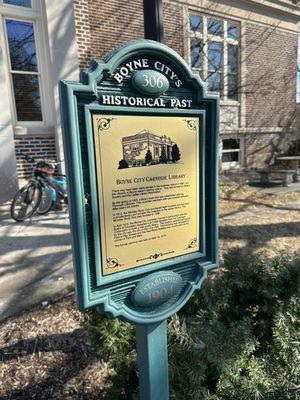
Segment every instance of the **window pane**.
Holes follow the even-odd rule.
[[[190,43],[191,43],[190,54],[191,52],[191,67],[194,68],[201,68],[202,66],[202,44],[201,40],[196,39],[192,39]]]
[[[228,75],[228,98],[234,100],[238,100],[238,75],[236,74],[232,75]]]
[[[228,44],[228,73],[237,73],[238,71],[238,46]]]
[[[238,30],[237,26],[236,26],[229,24],[228,25],[227,34],[228,38],[234,39],[237,40],[238,38]]]
[[[240,146],[239,139],[223,139],[223,150],[235,149],[239,149]]]
[[[222,156],[222,162],[238,162],[239,160],[239,152],[229,152],[227,153],[223,153]]]
[[[200,17],[191,15],[189,17],[190,26],[190,30],[194,32],[202,32],[202,19]]]
[[[18,121],[42,121],[42,117],[40,95],[39,83],[37,75],[21,74],[12,74],[12,76],[14,91],[16,107]]]
[[[207,79],[208,86],[208,90],[210,91],[219,92],[221,89],[221,74],[217,72],[209,75]]]
[[[220,71],[222,67],[222,43],[211,42],[209,43],[208,44],[208,70],[211,71]]]
[[[5,4],[9,4],[19,6],[31,8],[31,0],[3,0],[4,5]]]
[[[222,34],[222,22],[217,20],[212,19],[208,19],[208,24],[207,29],[208,33],[217,36],[221,36]]]
[[[21,71],[37,71],[37,66],[36,53],[33,23],[11,20],[6,20],[6,25],[11,65],[12,70]]]

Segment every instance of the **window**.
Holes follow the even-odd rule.
[[[29,134],[34,133],[38,127],[40,132],[50,132],[53,128],[53,112],[51,100],[50,84],[48,76],[49,60],[45,45],[47,34],[44,28],[42,6],[44,3],[36,0],[0,0],[0,35],[2,39],[1,43],[4,50],[5,57],[3,59],[4,65],[10,85],[10,95],[13,125],[16,133]]]
[[[24,7],[31,8],[31,0],[3,0],[3,3],[6,4],[18,6]]]
[[[232,167],[241,165],[241,140],[236,138],[230,138],[226,139],[222,139],[222,165],[225,169],[229,167]]]
[[[17,117],[17,121],[42,121],[41,99],[40,94],[39,74],[36,53],[36,48],[34,26],[32,22],[26,22],[17,20],[7,19],[5,21],[8,45],[10,71],[12,82]]]
[[[225,21],[212,17],[196,15],[189,15],[189,35],[190,63],[192,68],[199,73],[202,79],[207,82],[208,91],[220,92],[222,99],[238,100],[239,68],[239,27],[236,23]]]

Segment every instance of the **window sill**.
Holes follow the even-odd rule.
[[[230,100],[226,99],[228,100],[220,100],[220,105],[223,106],[240,106],[240,102],[235,100]]]
[[[36,126],[32,127],[20,126],[15,126],[14,129],[14,136],[53,136],[55,135],[55,131],[54,126]]]
[[[242,167],[240,162],[222,162],[221,167],[222,165],[222,170],[236,169],[240,169]]]

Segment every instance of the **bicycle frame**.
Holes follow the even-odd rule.
[[[20,188],[14,197],[11,206],[11,214],[12,218],[19,222],[21,222],[30,217],[37,211],[38,214],[43,215],[50,211],[54,204],[61,208],[60,201],[61,197],[66,205],[68,203],[67,188],[66,190],[67,180],[65,175],[57,174],[54,173],[55,167],[61,162],[55,162],[51,160],[37,160],[25,154],[22,154],[28,162],[36,164],[33,170],[33,175],[28,178],[28,182],[24,187]],[[32,204],[31,210],[27,207]],[[23,215],[19,212],[23,209]]]
[[[67,196],[66,187],[66,177],[63,175],[55,175],[55,174],[51,176],[51,179],[46,179],[46,184],[50,187],[53,201],[56,201],[57,197],[57,194],[63,198]]]

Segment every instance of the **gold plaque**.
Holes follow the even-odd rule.
[[[98,114],[93,116],[93,124],[98,187],[101,234],[102,266],[102,274],[106,275],[134,268],[158,261],[199,251],[199,120],[195,118],[185,118],[177,116],[134,116]]]

